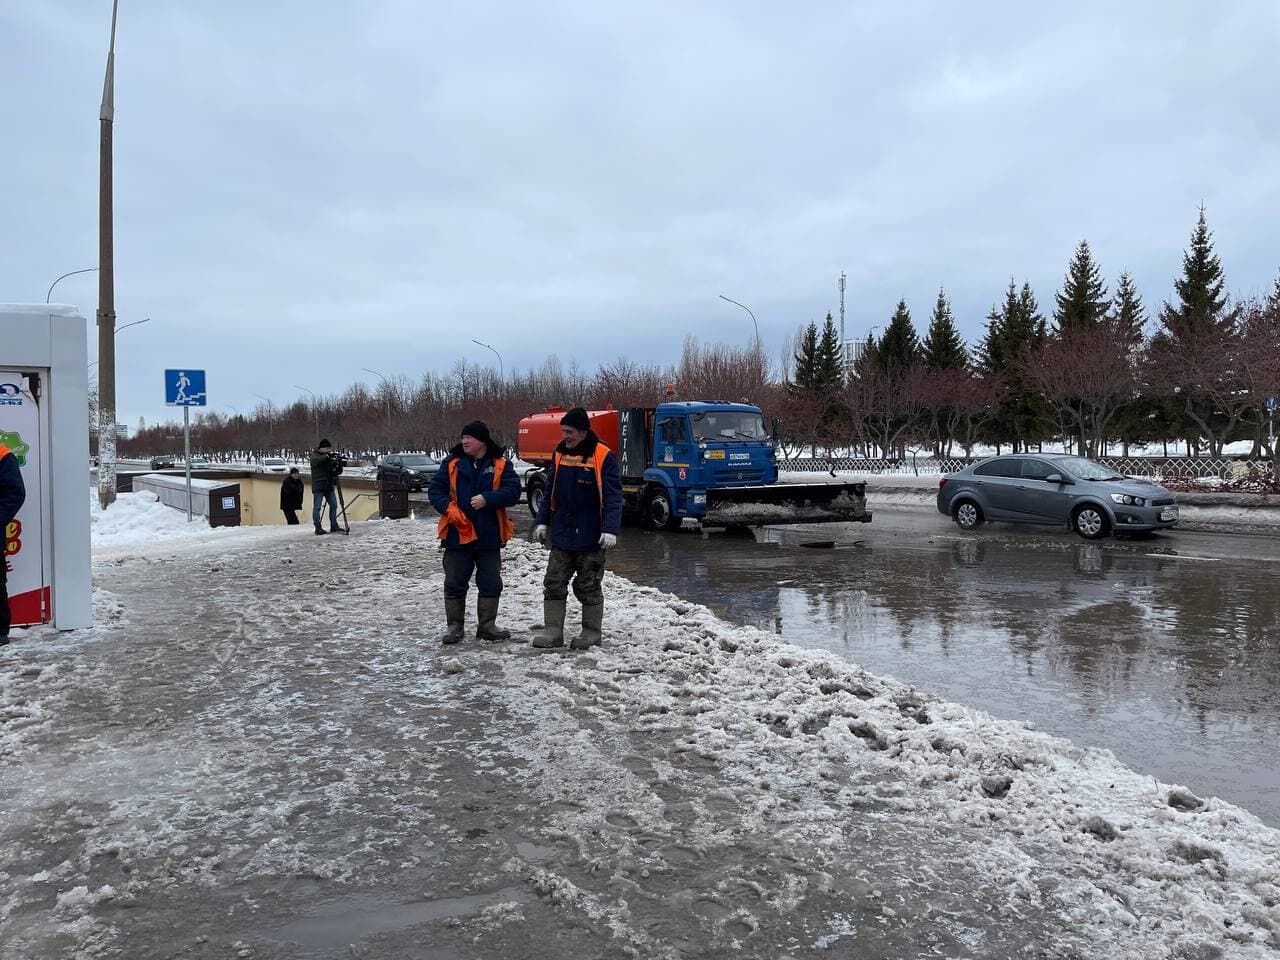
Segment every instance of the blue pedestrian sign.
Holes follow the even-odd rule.
[[[165,371],[165,402],[167,406],[207,406],[207,399],[205,370],[185,369],[169,369]]]

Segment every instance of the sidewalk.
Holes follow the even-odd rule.
[[[190,542],[116,548],[95,558],[95,630],[22,639],[0,661],[0,740],[0,955],[39,960],[67,957],[829,957],[1273,957],[1280,944],[1280,835],[1244,811],[1213,799],[1201,802],[1093,752],[866,674],[835,656],[798,650],[754,629],[731,627],[690,603],[609,576],[605,647],[587,653],[533,650],[526,644],[439,646],[440,560],[427,526],[387,522],[356,525],[349,539],[266,527]],[[523,541],[508,548],[504,614],[521,631],[539,619],[544,552]]]

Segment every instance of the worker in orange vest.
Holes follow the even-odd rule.
[[[615,546],[620,527],[623,500],[619,459],[593,432],[587,410],[577,406],[560,419],[563,439],[554,452],[548,487],[535,521],[535,538],[549,543],[551,551],[544,580],[544,624],[534,637],[531,645],[542,648],[563,647],[567,597],[570,581],[582,608],[582,630],[570,643],[571,649],[584,649],[601,644],[604,604],[602,585],[607,550]]]
[[[478,594],[476,638],[492,641],[509,640],[511,631],[497,627],[496,621],[503,584],[501,577],[501,550],[514,534],[514,526],[505,509],[518,503],[522,492],[519,478],[483,422],[476,419],[462,428],[460,442],[443,462],[428,487],[428,498],[441,515],[437,531],[443,546],[444,598],[447,627],[440,639],[446,645],[463,641],[467,591],[474,572]]]
[[[25,502],[26,493],[17,456],[7,447],[0,442],[0,647],[7,645],[11,623],[11,616],[7,592],[7,576],[9,561],[7,546],[7,529]]]

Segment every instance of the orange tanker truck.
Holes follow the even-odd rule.
[[[766,430],[761,408],[743,403],[691,401],[661,403],[657,406],[589,411],[592,428],[602,442],[618,455],[623,481],[624,515],[637,517],[649,529],[675,529],[686,519],[698,520],[703,527],[741,527],[775,524],[852,521],[869,522],[872,518],[866,507],[864,482],[778,483],[777,447]],[[536,466],[526,474],[529,507],[536,514],[546,490],[553,453],[562,436],[559,422],[565,410],[553,408],[520,420],[517,442],[519,458]]]

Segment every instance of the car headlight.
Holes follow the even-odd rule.
[[[406,473],[410,476],[416,476],[419,471],[412,469],[406,469]]]
[[[1144,498],[1123,494],[1118,494],[1114,493],[1110,495],[1113,502],[1124,505],[1139,506],[1143,506],[1147,503]]]

